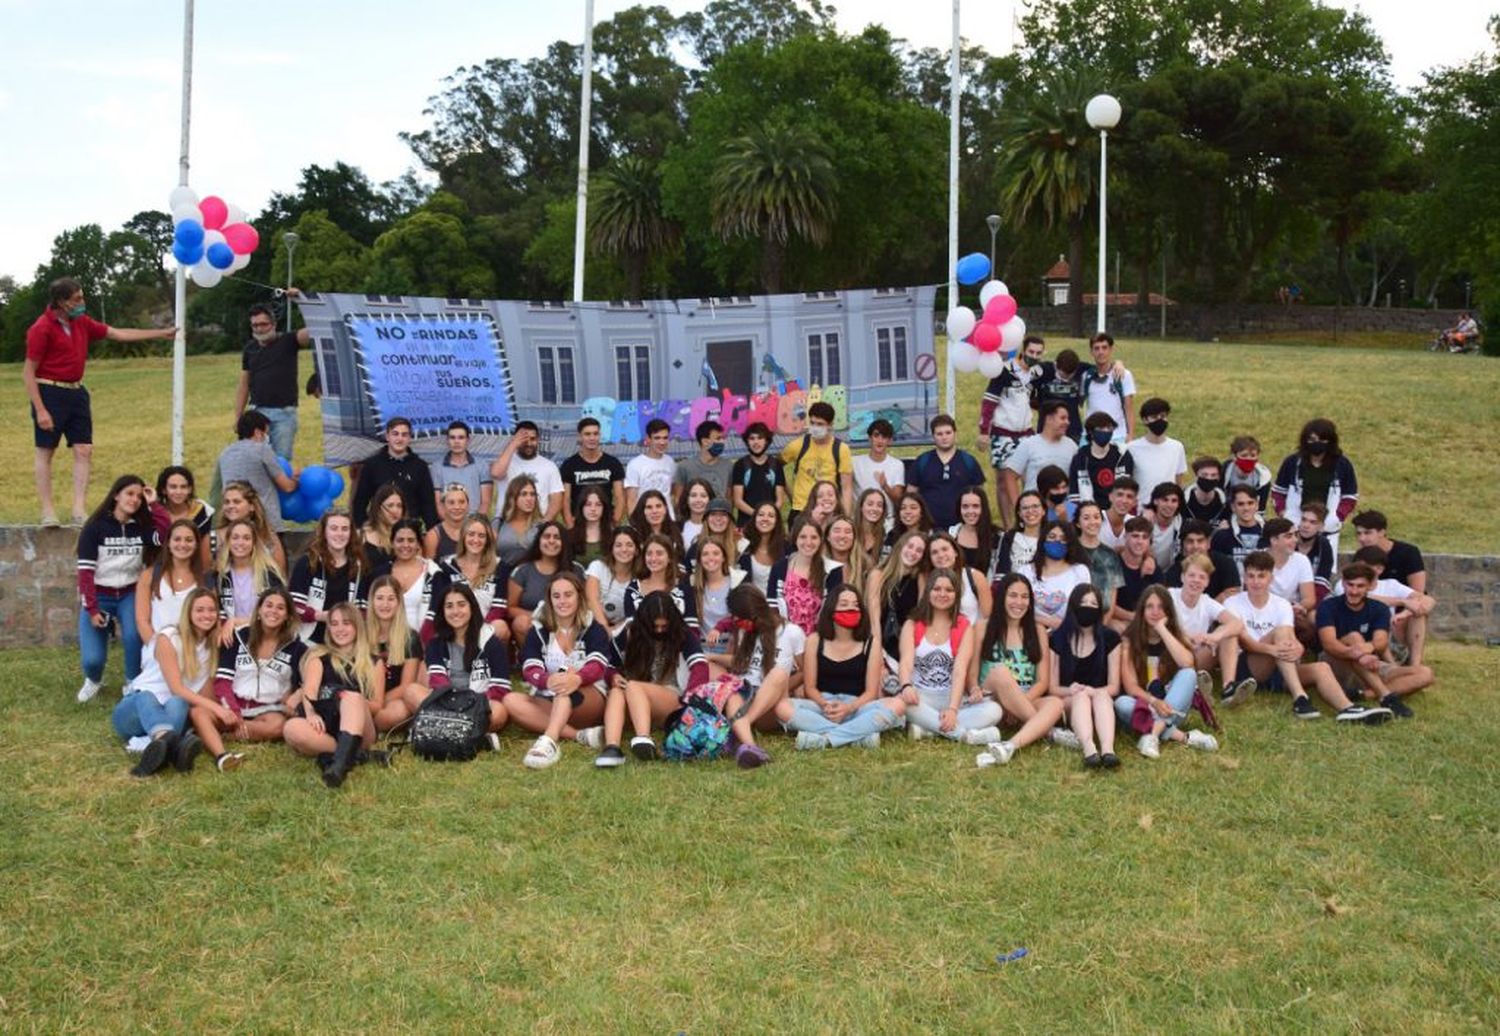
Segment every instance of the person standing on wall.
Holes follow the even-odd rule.
[[[293,332],[277,333],[275,312],[267,304],[255,304],[249,310],[251,338],[243,348],[241,372],[236,393],[235,415],[236,421],[249,406],[263,414],[270,422],[269,440],[276,455],[291,460],[298,426],[298,349],[308,345],[311,332],[305,327]],[[295,288],[287,288],[287,298],[300,297],[300,291]]]
[[[93,432],[90,395],[82,383],[89,346],[96,341],[132,342],[174,338],[177,328],[147,329],[115,328],[86,316],[84,291],[76,279],[64,276],[50,283],[48,291],[49,306],[28,329],[22,379],[31,405],[34,428],[36,490],[41,504],[41,521],[45,527],[59,524],[52,500],[52,459],[58,444],[65,437],[74,455],[72,513],[73,524],[82,525],[88,515],[86,500],[92,453]]]

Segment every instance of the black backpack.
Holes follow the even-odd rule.
[[[475,758],[485,741],[490,717],[487,697],[472,691],[450,688],[430,694],[417,710],[412,722],[409,735],[409,747],[416,756],[433,761],[466,761]]]

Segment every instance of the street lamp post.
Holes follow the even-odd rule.
[[[996,237],[1001,224],[1001,217],[997,214],[991,214],[985,218],[990,234],[991,241],[990,256],[991,278],[998,278],[995,266],[996,252]]]
[[[292,231],[288,231],[283,234],[283,243],[287,252],[287,288],[291,288],[294,284],[293,275],[293,267],[294,253],[300,241],[299,235]],[[290,333],[293,329],[293,318],[292,303],[288,301],[286,307],[286,331]]]
[[[1115,98],[1107,94],[1100,94],[1090,99],[1085,110],[1085,116],[1089,126],[1100,131],[1099,236],[1097,318],[1097,331],[1104,332],[1106,323],[1107,189],[1107,133],[1119,123],[1121,115],[1121,106]]]

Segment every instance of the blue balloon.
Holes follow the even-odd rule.
[[[174,232],[174,242],[192,249],[202,247],[205,235],[205,231],[201,222],[191,219],[180,221],[176,226]]]
[[[345,481],[341,473],[335,470],[329,469],[330,481],[329,493],[330,501],[335,500],[344,493],[345,485]]]
[[[982,253],[971,253],[959,259],[955,271],[958,282],[964,285],[971,285],[976,284],[988,277],[990,270],[990,262],[987,256]]]
[[[300,477],[298,492],[308,500],[316,501],[328,496],[328,492],[331,486],[332,474],[327,467],[319,465],[310,465],[303,470]]]
[[[172,253],[174,258],[182,267],[192,267],[202,260],[204,253],[201,243],[190,246],[180,242],[173,242]]]
[[[288,459],[278,455],[276,458],[284,474],[288,477],[292,477],[293,473],[292,467]]]
[[[216,269],[226,270],[233,264],[235,257],[234,252],[226,242],[216,242],[208,247],[205,254],[210,265]]]

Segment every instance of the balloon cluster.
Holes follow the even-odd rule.
[[[961,372],[978,372],[989,378],[997,377],[1021,345],[1026,332],[1025,322],[1018,314],[1018,305],[1002,281],[991,278],[980,291],[981,316],[967,306],[954,306],[947,315],[946,327],[954,370]],[[990,261],[981,253],[973,253],[961,258],[956,267],[957,280],[964,285],[978,284],[991,274]]]
[[[173,256],[180,265],[186,268],[195,283],[206,288],[216,285],[225,275],[234,273],[246,266],[259,243],[258,231],[248,223],[242,210],[217,196],[210,195],[202,199],[185,184],[172,190],[169,205],[174,225]]]
[[[293,492],[278,491],[281,515],[285,520],[295,522],[309,522],[318,520],[342,493],[345,487],[344,477],[338,472],[322,465],[309,465],[300,473],[297,489]],[[283,471],[288,477],[292,477],[292,468],[288,459],[277,457]]]

